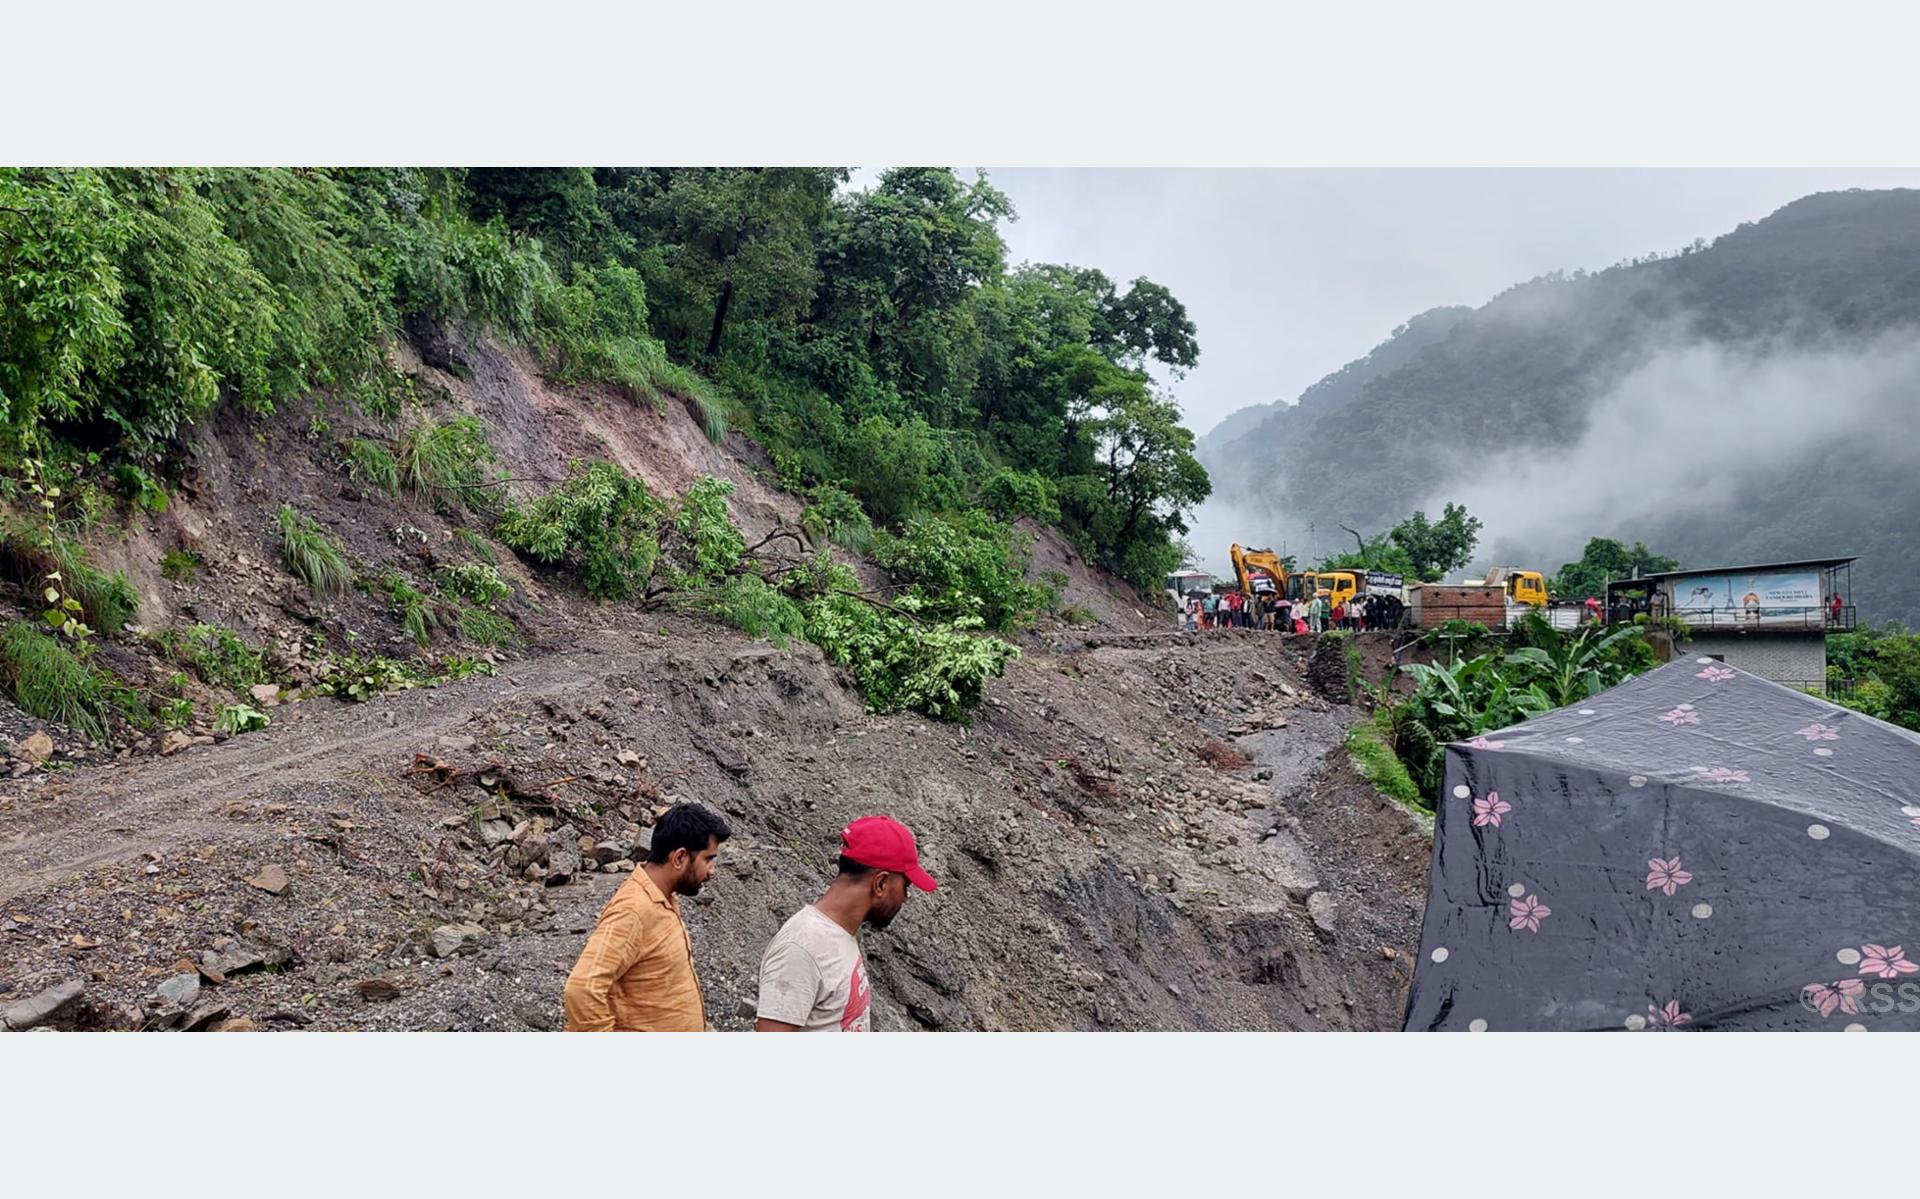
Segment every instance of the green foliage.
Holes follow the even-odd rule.
[[[484,607],[498,599],[511,595],[511,588],[495,567],[484,563],[462,563],[443,567],[436,572],[436,579],[443,591],[450,595]]]
[[[223,706],[216,716],[215,726],[216,731],[232,735],[263,729],[271,723],[271,717],[265,712],[247,703],[242,702]]]
[[[363,438],[353,438],[342,443],[341,450],[349,473],[356,480],[369,485],[389,496],[398,496],[400,488],[399,468],[390,449],[381,442]]]
[[[1433,812],[1433,802],[1414,780],[1394,748],[1397,735],[1392,714],[1383,707],[1366,720],[1355,722],[1348,730],[1346,748],[1357,769],[1376,789],[1409,809],[1429,813]]]
[[[1566,706],[1587,699],[1629,675],[1649,669],[1655,664],[1654,652],[1641,635],[1641,630],[1631,626],[1601,630],[1589,627],[1571,636],[1554,629],[1541,615],[1529,611],[1522,630],[1527,643],[1507,650],[1506,663],[1529,669],[1534,683],[1554,707]]]
[[[503,647],[513,644],[517,639],[517,632],[513,623],[508,617],[485,609],[468,607],[461,609],[457,621],[461,635],[472,642],[491,647]]]
[[[133,463],[120,463],[113,471],[114,479],[129,502],[136,509],[153,513],[165,512],[169,505],[169,494],[163,483],[156,479],[142,467]]]
[[[442,682],[460,680],[476,676],[493,676],[498,674],[498,668],[492,663],[476,658],[458,655],[449,655],[441,661],[439,675],[431,681],[434,686]]]
[[[848,487],[861,498],[877,523],[890,524],[927,509],[948,506],[956,500],[952,477],[942,470],[944,456],[940,436],[926,421],[916,416],[899,423],[878,414],[861,421],[850,433],[841,459],[853,465]]]
[[[8,688],[15,703],[28,714],[65,725],[98,739],[106,735],[107,700],[99,679],[76,654],[58,640],[25,623],[16,621],[0,632],[0,684]]]
[[[726,506],[726,497],[733,492],[733,484],[710,476],[697,480],[680,501],[671,521],[677,536],[668,542],[659,566],[666,588],[678,591],[715,586],[738,567],[746,546],[744,536],[733,522]]]
[[[871,712],[914,710],[939,719],[960,720],[979,702],[986,678],[999,676],[1020,653],[1015,647],[996,638],[974,635],[978,619],[927,625],[877,608],[845,590],[831,590],[805,603],[806,637],[821,647],[831,660],[851,670]]]
[[[1553,595],[1573,599],[1604,596],[1605,584],[1614,579],[1633,577],[1636,570],[1643,574],[1675,570],[1680,568],[1679,560],[1652,553],[1643,542],[1636,541],[1630,548],[1618,540],[1595,537],[1589,539],[1578,562],[1564,563],[1550,581],[1549,590]]]
[[[456,539],[483,562],[496,567],[499,561],[498,554],[492,542],[484,535],[472,529],[460,528],[455,531]]]
[[[804,639],[807,634],[805,614],[797,603],[756,576],[747,575],[730,578],[715,588],[699,593],[687,605],[737,629],[758,640],[765,640],[783,648],[793,639]]]
[[[191,551],[172,549],[163,552],[160,562],[160,568],[162,575],[172,581],[184,583],[196,580],[200,572],[204,567],[204,563],[198,554]]]
[[[586,467],[572,463],[568,479],[528,504],[508,508],[497,529],[503,543],[544,563],[565,565],[579,576],[588,595],[600,600],[622,600],[643,593],[660,552],[659,523],[666,510],[639,479],[629,476],[611,463],[599,462]]]
[[[874,528],[857,498],[834,484],[820,484],[808,490],[810,502],[803,512],[802,523],[816,541],[827,539],[856,553],[865,554],[871,551],[875,536]]]
[[[1060,617],[1067,624],[1074,627],[1087,627],[1098,623],[1097,615],[1090,609],[1081,604],[1073,604],[1067,606],[1060,611]]]
[[[473,505],[485,480],[484,464],[494,460],[494,454],[481,425],[474,417],[463,416],[443,423],[425,416],[395,444],[393,455],[400,490],[452,506]]]
[[[348,654],[334,659],[318,689],[321,694],[359,703],[384,694],[415,688],[425,681],[414,667],[377,655]]]
[[[343,592],[353,579],[353,572],[340,542],[310,518],[283,503],[277,517],[281,536],[283,560],[290,571],[303,580],[318,596],[334,596]]]
[[[1425,580],[1437,580],[1471,561],[1483,522],[1469,514],[1463,506],[1448,501],[1440,521],[1430,521],[1422,510],[1418,510],[1394,527],[1388,534],[1392,544],[1402,550],[1413,577]]]
[[[271,681],[263,653],[254,649],[233,630],[221,626],[201,623],[181,629],[167,629],[156,635],[153,639],[170,660],[191,668],[207,684],[242,693],[255,684]]]
[[[140,596],[123,572],[105,573],[87,562],[84,547],[52,530],[54,526],[11,522],[0,528],[0,565],[35,598],[51,605],[43,620],[53,629],[66,631],[82,640],[90,632],[117,634],[133,619]]]
[[[917,600],[917,610],[936,619],[952,621],[965,617],[978,618],[986,628],[1005,632],[1025,627],[1058,596],[1045,586],[1025,580],[1031,536],[998,522],[984,512],[975,511],[962,516],[914,517],[900,535],[882,534],[875,540],[873,559],[909,584],[908,595]]]
[[[389,569],[373,588],[386,598],[393,613],[406,633],[423,649],[431,644],[431,634],[447,624],[448,612],[443,603],[421,591],[402,573]]]
[[[1909,633],[1897,623],[1889,622],[1885,627],[1827,636],[1829,685],[1828,699],[1909,729],[1920,730],[1920,634]]]
[[[1009,522],[1021,515],[1049,525],[1059,524],[1061,516],[1053,485],[1043,476],[1033,472],[1003,467],[987,479],[980,488],[979,503],[997,518]]]

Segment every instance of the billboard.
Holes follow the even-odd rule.
[[[1784,625],[1803,626],[1820,621],[1823,601],[1821,578],[1817,570],[1744,574],[1691,576],[1671,580],[1673,613],[1692,623],[1712,627]]]

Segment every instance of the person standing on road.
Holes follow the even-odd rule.
[[[713,875],[719,846],[732,835],[723,818],[700,804],[682,803],[668,810],[654,827],[647,859],[610,898],[564,986],[567,1031],[704,1031],[707,1026],[689,936],[680,915],[678,896],[695,896]]]
[[[906,826],[882,814],[858,819],[843,828],[838,874],[820,898],[791,917],[767,945],[760,967],[756,1032],[871,1032],[870,983],[857,933],[865,925],[884,930],[907,902],[907,884],[932,893],[938,884],[920,865],[915,837]]]

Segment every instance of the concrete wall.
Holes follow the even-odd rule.
[[[1789,686],[1824,689],[1826,660],[1824,634],[1809,635],[1780,632],[1756,632],[1744,634],[1716,634],[1702,632],[1676,649],[1676,657],[1720,656],[1729,665]]]

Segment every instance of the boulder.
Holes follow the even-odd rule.
[[[255,702],[263,706],[273,706],[278,704],[281,688],[276,684],[270,683],[254,684],[249,690],[249,694]]]
[[[442,925],[432,931],[429,948],[435,958],[446,958],[461,954],[470,954],[477,951],[481,939],[485,934],[485,929],[476,923]]]
[[[38,993],[30,998],[13,1004],[0,1013],[0,1025],[9,1030],[24,1031],[33,1028],[52,1018],[82,995],[85,989],[85,981],[81,979],[70,979]]]
[[[191,1006],[198,1000],[201,988],[201,980],[197,973],[183,973],[176,974],[159,984],[155,993],[160,1000],[175,1008],[186,1008]]]
[[[277,864],[269,864],[256,875],[245,880],[251,886],[276,896],[283,894],[290,884],[290,880],[284,868]]]
[[[549,836],[545,880],[548,885],[560,885],[570,880],[581,869],[582,859],[578,842],[579,832],[569,823],[556,830]]]
[[[53,753],[55,746],[50,736],[45,731],[36,731],[14,743],[14,754],[27,762],[37,764],[45,762]]]
[[[1316,928],[1325,935],[1332,936],[1336,931],[1337,905],[1332,896],[1324,891],[1317,891],[1308,897],[1307,906],[1309,914]]]

